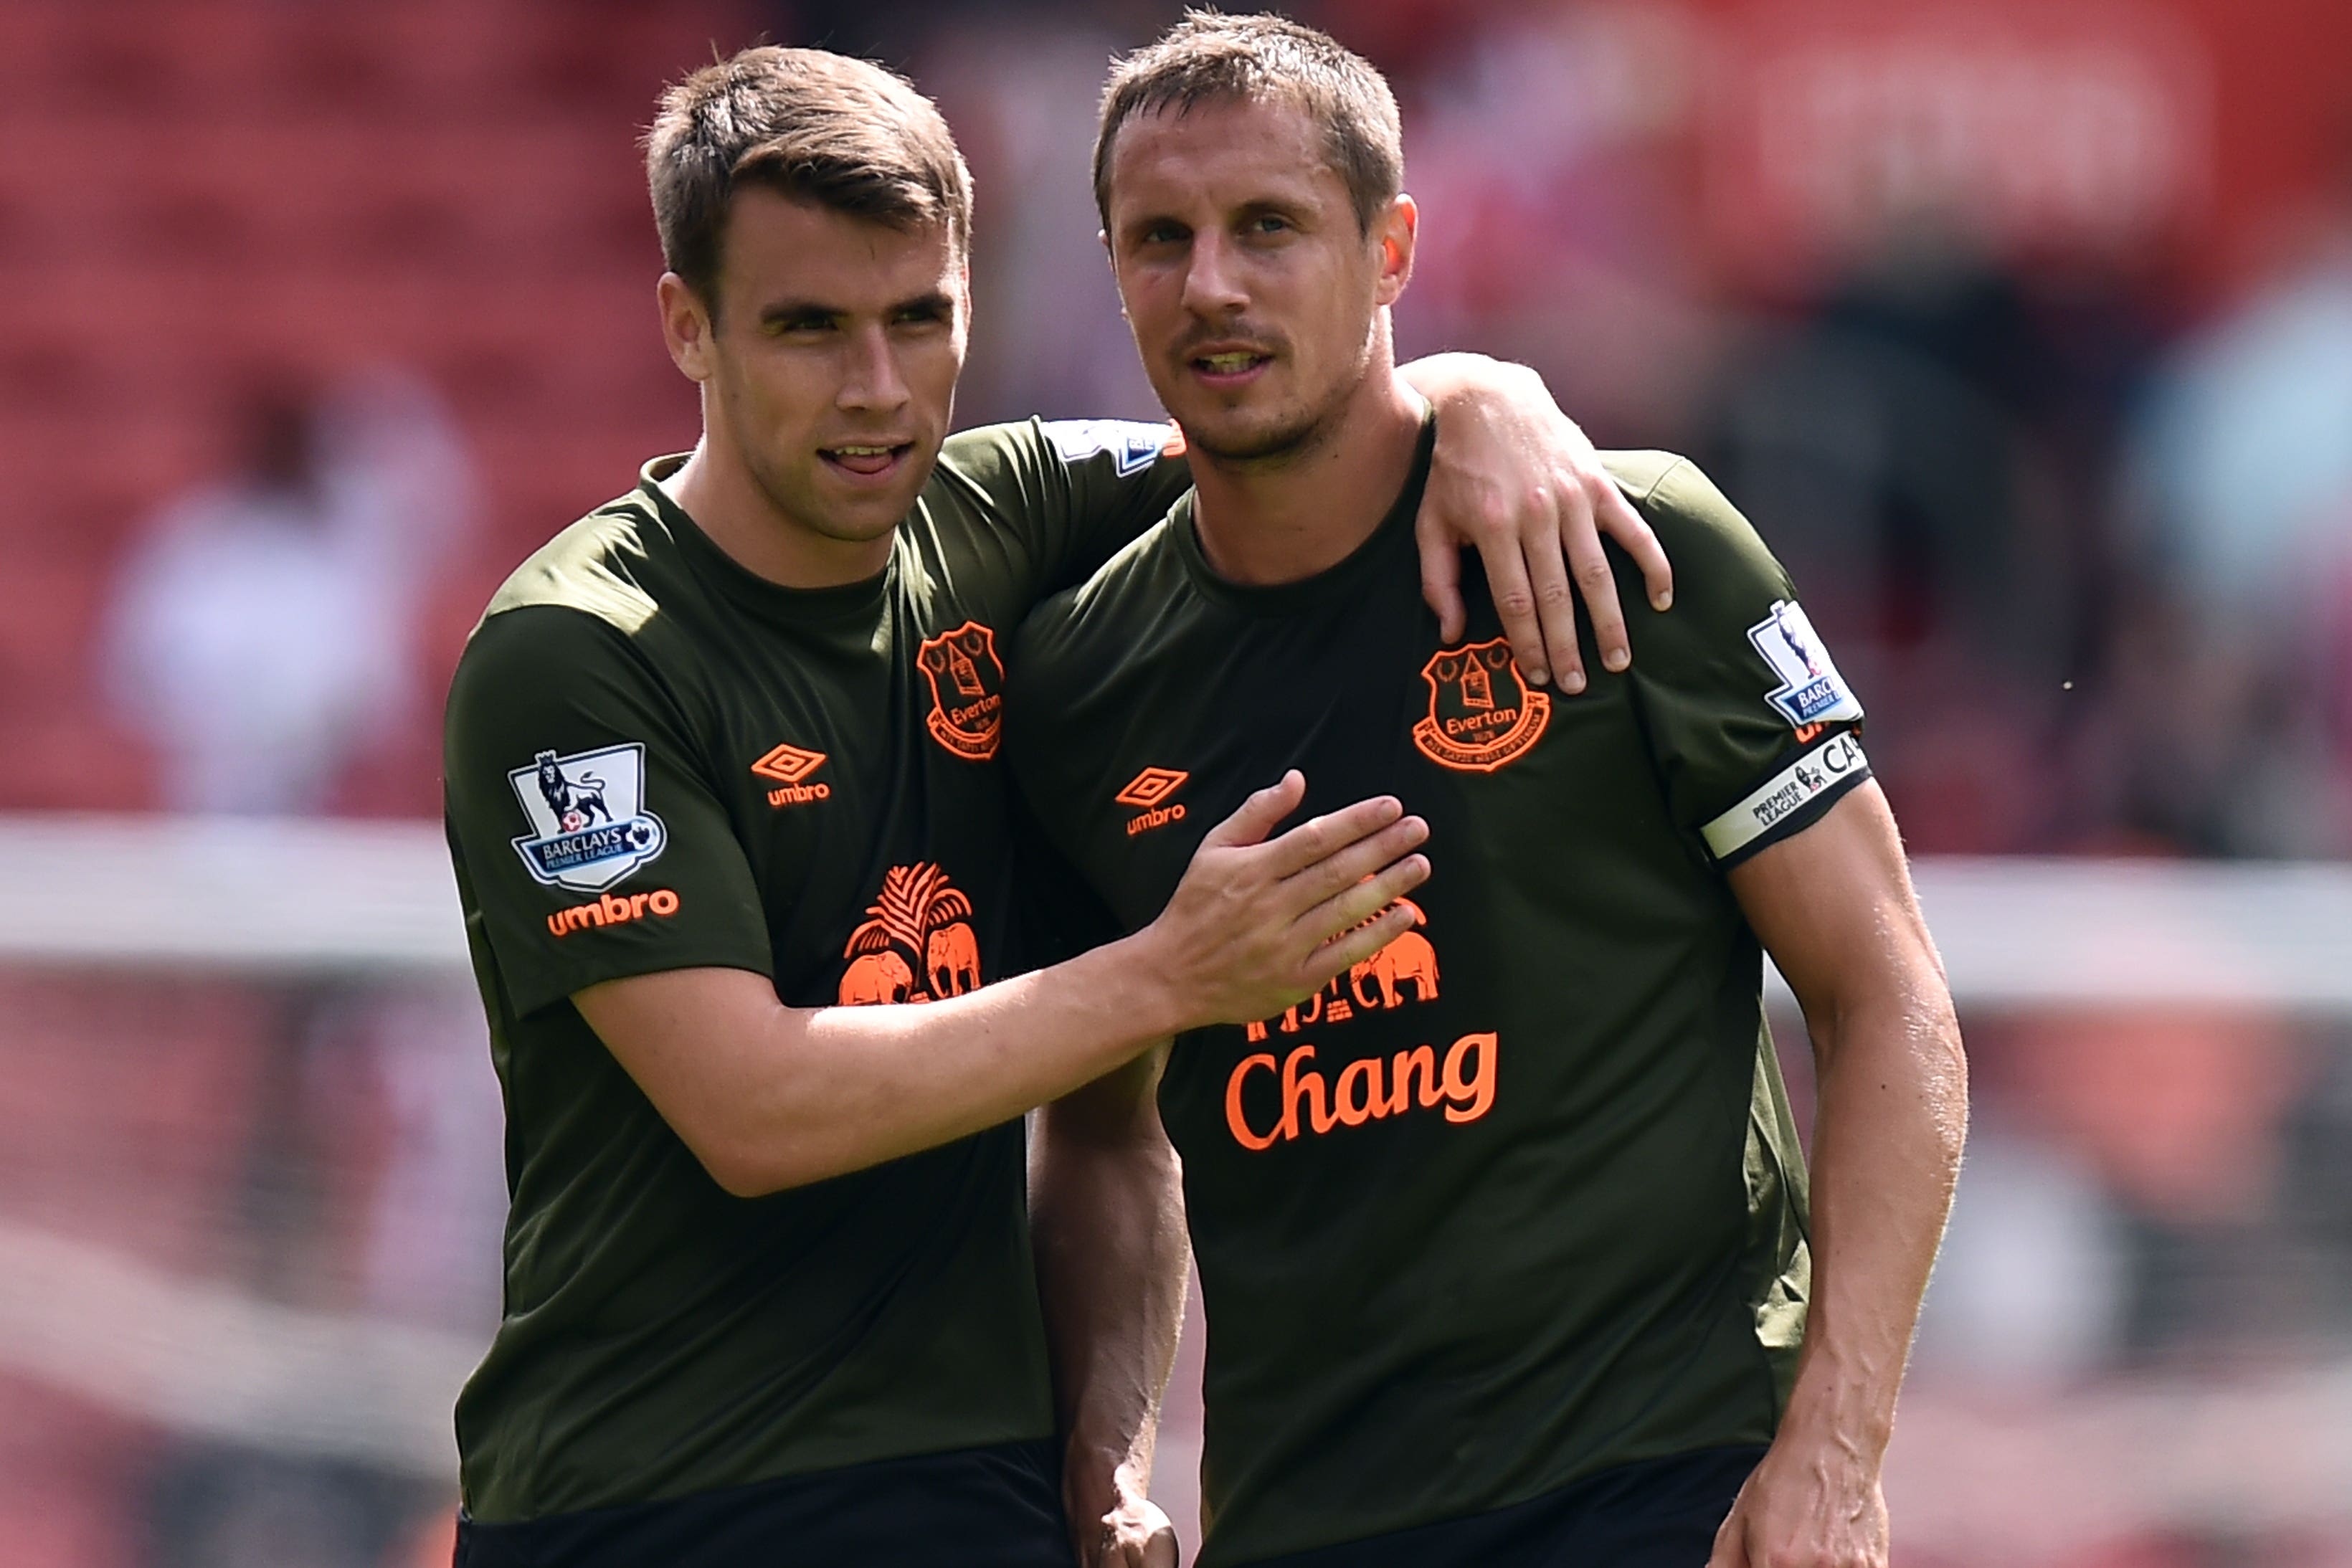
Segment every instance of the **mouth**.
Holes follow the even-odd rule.
[[[896,444],[844,444],[819,449],[819,455],[834,471],[858,482],[871,482],[887,479],[895,475],[912,449],[912,443]]]
[[[1186,361],[1194,378],[1212,388],[1222,389],[1239,387],[1256,378],[1274,360],[1272,352],[1254,348],[1220,346],[1192,354]]]

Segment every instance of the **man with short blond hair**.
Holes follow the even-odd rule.
[[[1878,1472],[1912,1326],[1949,1199],[1965,1115],[1965,1073],[1948,997],[1857,732],[1863,714],[1755,531],[1691,464],[1664,453],[1603,455],[1683,570],[1680,608],[1634,629],[1638,663],[1567,704],[1529,678],[1483,600],[1464,632],[1439,624],[1416,596],[1411,525],[1444,423],[1395,371],[1389,313],[1410,281],[1419,213],[1402,189],[1394,108],[1376,71],[1326,36],[1277,17],[1197,14],[1113,70],[1095,161],[1109,256],[1146,373],[1186,435],[1194,487],[1153,530],[1030,618],[1014,645],[1006,747],[1027,804],[1078,877],[1052,902],[1073,947],[1136,928],[1167,894],[1211,824],[1269,769],[1303,769],[1312,801],[1391,795],[1429,821],[1441,873],[1394,908],[1411,925],[1297,1007],[1186,1034],[1046,1109],[1032,1182],[1046,1316],[1064,1404],[1069,1511],[1086,1563],[1173,1568],[1175,1542],[1143,1495],[1191,1235],[1209,1322],[1202,1485],[1206,1568],[1885,1568],[1888,1535]],[[1813,1031],[1819,1092],[1813,1198],[1760,1005],[1763,950],[1790,980]]]

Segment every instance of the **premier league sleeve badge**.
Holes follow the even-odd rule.
[[[1765,619],[1748,629],[1748,638],[1780,683],[1764,695],[1793,728],[1828,722],[1862,720],[1863,707],[1838,671],[1802,609],[1792,601],[1775,601]]]
[[[534,879],[541,883],[584,892],[602,891],[659,856],[666,845],[667,831],[661,820],[645,809],[645,748],[641,743],[628,743],[561,757],[551,750],[539,751],[530,764],[509,772],[509,780],[532,831],[510,841]]]

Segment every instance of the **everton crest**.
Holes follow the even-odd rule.
[[[645,752],[642,744],[629,743],[560,757],[552,750],[539,751],[530,764],[509,771],[509,778],[532,831],[511,841],[533,877],[541,883],[587,892],[602,891],[659,855],[666,844],[666,829],[660,819],[645,810]]]
[[[1428,715],[1415,725],[1412,735],[1418,749],[1438,765],[1462,771],[1494,771],[1520,756],[1539,739],[1549,722],[1550,697],[1525,683],[1504,637],[1436,653],[1421,672],[1430,689]]]
[[[969,760],[984,761],[994,757],[1000,738],[1004,671],[994,648],[992,629],[968,620],[954,630],[922,642],[917,662],[929,684],[932,704],[926,726],[932,737],[951,753]]]

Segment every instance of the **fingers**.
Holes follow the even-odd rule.
[[[1603,666],[1613,672],[1622,672],[1631,663],[1630,643],[1614,578],[1594,527],[1590,506],[1580,489],[1571,487],[1566,492],[1560,526],[1561,544],[1572,565],[1578,592],[1583,596]],[[1573,691],[1579,688],[1563,680],[1563,689]]]
[[[1440,643],[1450,643],[1461,636],[1466,624],[1466,613],[1460,590],[1459,548],[1448,538],[1417,535],[1421,561],[1423,601],[1440,621]]]
[[[1492,599],[1504,632],[1525,679],[1538,686],[1549,684],[1550,665],[1544,644],[1542,626],[1536,613],[1534,591],[1528,577],[1526,553],[1517,536],[1507,536],[1492,543],[1482,539],[1478,545]]]
[[[1310,994],[1371,956],[1411,928],[1414,922],[1412,913],[1402,904],[1391,904],[1368,924],[1357,925],[1315,950],[1299,975],[1302,988]],[[1426,862],[1422,862],[1422,871],[1425,876]]]
[[[1319,964],[1334,950],[1346,949],[1349,955],[1339,968],[1368,956],[1413,923],[1412,911],[1391,905],[1427,879],[1431,867],[1425,856],[1412,853],[1392,862],[1378,873],[1311,907],[1295,923],[1294,929],[1331,934],[1330,940],[1318,946],[1310,961]],[[1384,935],[1379,934],[1384,922],[1387,927]]]
[[[1284,900],[1305,918],[1307,912],[1366,881],[1415,849],[1429,836],[1425,820],[1408,815],[1347,845],[1285,879],[1279,888]],[[1361,919],[1381,905],[1376,902],[1356,917]],[[1330,935],[1335,927],[1318,932],[1318,937]]]
[[[1746,1546],[1745,1507],[1748,1489],[1744,1485],[1731,1511],[1717,1530],[1706,1568],[1749,1568]]]
[[[1234,811],[1205,834],[1200,848],[1244,846],[1261,843],[1304,800],[1306,782],[1300,771],[1291,768],[1276,784],[1253,793]],[[1286,840],[1316,825],[1312,821],[1285,836]]]
[[[1580,504],[1580,493],[1571,486],[1556,504],[1549,499],[1527,517],[1522,549],[1548,655],[1538,665],[1552,672],[1561,689],[1572,694],[1582,690],[1586,683],[1576,631],[1575,592],[1570,584],[1570,569],[1579,531],[1590,533],[1590,520],[1579,515],[1575,529],[1566,526],[1569,514],[1562,508]],[[1522,660],[1522,668],[1528,679],[1541,685],[1542,678]],[[1596,538],[1591,541],[1593,555],[1600,553]]]
[[[1139,1558],[1141,1568],[1178,1568],[1180,1558],[1178,1541],[1172,1525],[1163,1521],[1146,1542]]]
[[[1672,605],[1674,586],[1672,565],[1654,532],[1614,483],[1604,477],[1588,486],[1591,509],[1598,531],[1614,541],[1630,555],[1642,572],[1652,608],[1663,612]]]
[[[1402,815],[1402,806],[1394,797],[1383,796],[1360,801],[1336,811],[1311,819],[1286,831],[1265,846],[1267,872],[1277,879],[1290,877],[1397,822]]]

